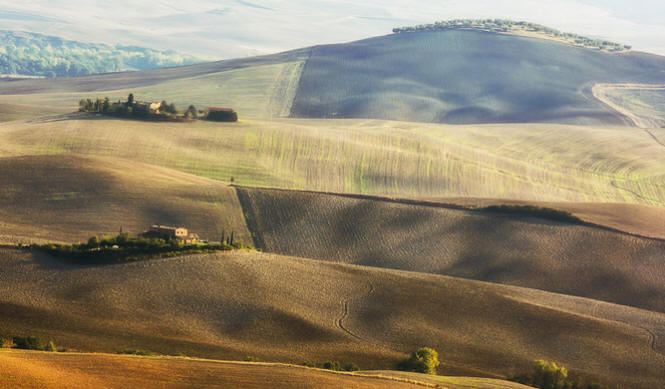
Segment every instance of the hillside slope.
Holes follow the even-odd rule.
[[[665,241],[645,239],[592,227],[554,222],[546,220],[448,209],[435,206],[401,204],[397,202],[351,198],[344,196],[291,191],[238,188],[239,196],[258,246],[268,252],[340,262],[448,275],[521,286],[586,297],[665,312]]]
[[[458,126],[366,120],[307,120],[285,119],[269,121],[247,120],[230,124],[205,122],[189,123],[154,123],[74,115],[0,124],[0,156],[48,154],[86,154],[117,157],[171,168],[201,176],[227,181],[234,176],[236,184],[338,192],[428,197],[471,197],[546,201],[601,202],[665,205],[665,155],[662,145],[640,128],[608,128],[539,124]],[[654,129],[652,134],[665,137],[665,129]]]
[[[291,362],[337,360],[356,363],[364,369],[389,369],[408,352],[426,344],[441,352],[440,374],[503,377],[531,369],[533,360],[540,358],[557,361],[590,379],[637,389],[660,387],[665,383],[661,336],[665,336],[665,315],[607,303],[532,290],[433,275],[345,265],[256,253],[225,253],[102,266],[74,266],[38,253],[0,249],[0,308],[3,313],[0,335],[34,334],[69,349],[112,352],[125,349],[140,349],[169,354],[240,360],[251,354],[265,361]]]
[[[437,31],[390,35],[350,43],[314,47],[304,70],[292,111],[293,117],[328,118],[363,118],[446,123],[504,123],[547,122],[581,124],[628,124],[624,117],[593,98],[589,90],[593,84],[625,82],[658,83],[665,81],[665,58],[639,53],[611,54],[546,40],[474,31]]]
[[[234,189],[222,183],[171,170],[125,160],[87,156],[68,155],[64,156],[37,156],[0,158],[0,243],[13,242],[31,243],[48,240],[69,242],[84,241],[95,234],[116,234],[120,229],[135,234],[146,230],[154,223],[185,226],[202,238],[219,240],[222,231],[234,232],[237,238],[250,245],[251,239]]]
[[[341,388],[358,389],[417,389],[423,386],[392,379],[338,373],[289,365],[254,363],[239,363],[197,359],[169,357],[137,357],[121,355],[95,354],[60,354],[2,350],[0,354],[0,389],[42,388],[55,389],[121,388],[127,389],[162,388],[179,388],[262,389],[337,389]],[[504,388],[518,389],[527,387],[506,382]],[[480,388],[495,389],[495,382],[488,380],[488,384]],[[477,379],[481,386],[484,379]]]

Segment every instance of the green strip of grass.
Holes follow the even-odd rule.
[[[567,211],[559,210],[551,208],[528,205],[494,205],[478,209],[481,211],[487,212],[508,214],[523,217],[534,217],[554,221],[578,224],[583,224],[584,222],[578,217]]]

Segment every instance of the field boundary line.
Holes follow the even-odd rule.
[[[365,200],[378,201],[397,204],[438,208],[480,214],[484,214],[481,209],[450,203],[427,200],[420,200],[398,197],[351,193],[345,193],[296,189],[289,189],[269,187],[256,187],[231,184],[230,186],[240,190],[257,190],[268,191],[322,195],[333,196],[361,200]],[[624,235],[658,242],[665,243],[665,238],[659,238],[626,231],[604,225],[583,220],[575,223],[569,222],[557,222],[566,225],[574,225],[598,229]],[[492,214],[491,217],[518,218],[511,215]],[[252,229],[248,223],[248,227],[252,233],[259,232]]]

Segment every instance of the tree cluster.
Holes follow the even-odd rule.
[[[393,28],[395,34],[426,31],[468,30],[473,30],[500,33],[508,33],[514,31],[523,31],[534,32],[553,37],[568,40],[578,45],[586,47],[599,49],[612,52],[630,50],[631,46],[621,44],[605,40],[594,39],[571,33],[566,33],[552,28],[537,24],[521,21],[516,21],[501,19],[454,19],[456,20],[440,21],[430,24],[425,24],[414,26]]]
[[[123,261],[130,261],[190,254],[197,254],[245,248],[242,242],[234,240],[230,242],[210,243],[183,244],[177,239],[166,240],[153,238],[131,237],[126,233],[121,233],[115,236],[102,238],[95,236],[88,239],[87,243],[83,243],[68,245],[51,243],[33,246],[52,255],[71,261],[83,263],[103,263]]]
[[[397,366],[397,370],[416,372],[426,374],[436,374],[436,369],[440,364],[437,351],[431,348],[423,347],[414,352],[411,353],[408,358],[400,362]]]
[[[607,386],[595,383],[590,384],[586,383],[582,383],[578,380],[569,379],[569,374],[566,368],[555,363],[542,360],[537,360],[534,364],[534,368],[531,373],[518,376],[511,379],[512,381],[535,387],[541,389],[608,389]]]
[[[181,116],[175,105],[164,100],[159,104],[156,110],[151,109],[151,103],[136,101],[133,94],[129,94],[127,100],[123,101],[119,100],[112,103],[108,97],[102,99],[98,98],[94,100],[90,99],[83,99],[79,101],[79,112],[98,113],[102,114],[126,117],[131,117],[137,119],[168,120],[178,121],[181,120],[193,120],[197,118],[197,109],[192,104]]]
[[[54,352],[56,351],[56,347],[52,341],[50,341],[45,345],[43,345],[38,337],[32,336],[14,336],[13,338],[14,348],[18,349],[31,350]]]
[[[352,362],[346,364],[342,366],[341,362],[334,360],[336,361],[327,361],[321,364],[315,364],[308,362],[303,362],[302,365],[308,367],[312,367],[325,369],[335,371],[345,371],[349,372],[360,371],[359,366]]]
[[[162,67],[187,65],[202,61],[194,57],[180,54],[171,51],[160,51],[133,46],[111,46],[103,44],[94,44],[63,40],[56,37],[24,32],[0,31],[0,73],[50,77],[75,76],[131,70],[141,70]]]

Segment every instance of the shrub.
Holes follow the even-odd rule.
[[[608,389],[608,387],[597,383],[589,384],[583,384],[576,380],[572,380],[568,379],[568,372],[566,368],[555,363],[542,360],[537,360],[534,364],[534,370],[529,374],[523,374],[512,378],[509,380],[542,389]]]
[[[44,347],[44,351],[51,352],[57,352],[56,347],[53,342],[54,341],[49,341],[47,345]]]
[[[414,352],[412,352],[408,358],[400,362],[397,366],[398,370],[406,371],[410,371],[427,374],[436,374],[436,369],[439,365],[438,354],[435,350],[427,347],[423,347]]]
[[[4,339],[2,338],[0,338],[0,348],[4,347]]]
[[[131,355],[147,356],[151,356],[158,355],[157,353],[144,350],[136,349],[125,349],[123,350],[118,352],[118,354]]]
[[[308,361],[303,361],[302,364],[303,366],[308,367],[314,368],[317,367],[316,364],[312,363]]]
[[[359,371],[360,370],[358,366],[354,363],[350,362],[352,363],[349,363],[344,366],[344,370],[347,371],[351,372],[355,371]]]
[[[323,365],[322,367],[325,369],[336,371],[338,371],[342,370],[341,367],[341,365],[339,361],[326,361]]]
[[[503,213],[526,217],[534,217],[548,220],[578,224],[584,222],[576,216],[569,212],[551,208],[526,205],[494,205],[479,209],[482,211],[496,213]]]
[[[15,336],[13,338],[14,348],[18,349],[33,350],[42,350],[43,348],[40,341],[38,337],[32,336]]]
[[[260,362],[261,360],[257,357],[248,355],[247,357],[246,355],[245,361],[250,362]]]

